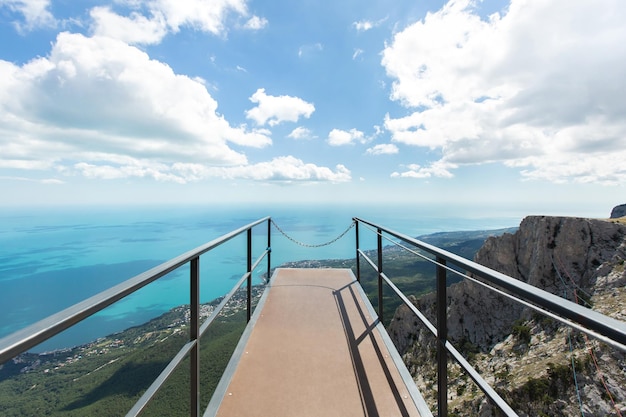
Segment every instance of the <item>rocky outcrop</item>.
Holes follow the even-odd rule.
[[[517,232],[487,239],[475,257],[475,261],[514,278],[568,299],[595,303],[594,309],[621,320],[626,320],[626,273],[624,265],[626,256],[626,225],[600,220],[565,217],[532,216],[524,219]],[[567,406],[536,408],[530,395],[535,383],[534,378],[546,378],[543,385],[554,383],[551,393],[563,399],[564,405],[575,400],[572,384],[549,379],[563,366],[565,370],[572,359],[565,356],[563,340],[569,335],[570,329],[553,323],[548,325],[542,318],[520,305],[467,280],[448,287],[448,338],[483,370],[487,369],[501,378],[491,376],[491,381],[513,401],[526,406],[527,414],[570,415]],[[389,327],[388,331],[422,389],[428,391],[427,376],[433,373],[434,338],[418,323],[408,308],[400,307]],[[588,392],[587,415],[605,415],[612,410],[605,400],[595,401],[595,397],[607,397],[597,385],[598,377],[590,371],[580,385]],[[612,375],[618,401],[626,402],[626,374],[623,354],[616,356],[605,350],[601,351],[607,359],[608,374]],[[430,294],[413,300],[415,305],[434,323],[435,319],[435,294]],[[466,408],[469,404],[463,383],[455,390]],[[491,406],[473,403],[476,408],[467,415],[478,415],[478,408],[486,412]],[[580,349],[582,359],[587,349],[582,345],[573,349]],[[542,398],[537,407],[542,407]],[[572,405],[575,416],[576,406]]]
[[[563,217],[530,216],[524,219],[516,233],[488,238],[475,257],[475,262],[552,293],[574,300],[574,293],[570,290],[575,286],[588,293],[593,293],[598,287],[615,286],[626,283],[626,276],[612,277],[610,283],[606,280],[615,263],[623,262],[626,252],[626,226],[601,220]],[[486,351],[509,335],[514,322],[531,314],[519,304],[469,281],[465,280],[448,288],[448,335],[451,340],[466,340]],[[410,344],[417,333],[415,329],[409,329],[402,317],[410,312],[402,307],[390,327],[391,335],[395,335],[399,349],[405,349]],[[435,294],[430,294],[416,301],[416,305],[433,321],[435,316]]]
[[[626,216],[626,204],[622,204],[617,206],[613,208],[611,213],[610,218],[615,219],[613,218],[618,218]]]

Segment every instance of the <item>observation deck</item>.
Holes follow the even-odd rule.
[[[270,217],[266,217],[221,236],[12,334],[0,339],[0,366],[6,362],[178,269],[188,267],[189,275],[188,340],[143,393],[126,415],[132,417],[142,414],[157,393],[183,363],[188,362],[189,388],[189,417],[272,416],[433,416],[383,327],[384,299],[383,289],[391,291],[436,340],[436,416],[448,416],[448,363],[453,360],[501,413],[511,417],[519,415],[452,344],[447,335],[447,274],[457,274],[467,281],[595,338],[616,351],[626,352],[626,323],[599,313],[437,247],[384,227],[358,218],[332,243],[354,228],[355,234],[355,258],[352,269],[299,269],[277,268],[272,275],[272,224],[283,233]],[[206,408],[201,400],[208,393],[200,377],[200,340],[235,294],[246,288],[246,318],[249,323]],[[200,313],[200,261],[202,256],[238,236],[246,236],[246,271],[203,322]],[[431,322],[394,283],[383,266],[383,238],[434,265],[436,322]],[[252,274],[264,261],[270,280],[256,308],[252,308]],[[374,270],[377,282],[376,311],[361,287],[361,266]],[[267,230],[267,240],[255,241],[265,250],[253,261],[253,227]],[[360,234],[369,230],[376,238],[376,250],[365,252],[360,248]],[[201,285],[212,285],[210,278]],[[376,254],[376,262],[369,257]]]
[[[420,416],[419,407],[426,407],[401,359],[351,270],[347,269],[276,269],[270,285],[236,351],[205,414],[223,417],[245,416]]]

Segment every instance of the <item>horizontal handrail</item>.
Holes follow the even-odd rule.
[[[496,403],[507,415],[515,415],[515,413],[510,407],[471,365],[465,359],[451,343],[446,340],[445,345],[446,349],[461,366],[461,367],[467,371],[470,376],[486,395]],[[411,309],[414,313],[431,332],[435,337],[439,336],[437,329],[408,299],[386,274],[382,273],[382,277],[389,286],[402,300],[405,304],[409,303]]]
[[[470,376],[483,392],[508,416],[518,416],[515,412],[489,384],[484,379],[476,370],[445,337],[442,346],[459,364]],[[440,333],[435,325],[429,320],[424,315],[391,280],[362,250],[358,249],[358,254],[378,273],[381,278],[401,300],[418,318],[436,338],[440,338]],[[439,414],[447,415],[447,410]],[[448,394],[439,396],[445,398]]]
[[[242,233],[264,222],[269,221],[269,217],[265,217],[233,231],[161,264],[149,270],[127,280],[29,326],[12,334],[0,339],[0,364],[5,362],[63,331],[94,314],[171,272],[190,261],[232,239]]]
[[[133,417],[139,415],[161,387],[169,378],[173,372],[183,361],[192,349],[198,345],[198,341],[204,334],[211,324],[244,283],[250,276],[262,260],[270,251],[266,249],[251,268],[251,271],[245,273],[232,288],[223,298],[219,304],[212,312],[202,325],[198,333],[198,338],[189,342],[184,345],[157,378],[149,387],[126,415],[126,417]]]
[[[518,415],[510,407],[447,339],[446,310],[446,272],[450,271],[535,310],[547,315],[603,341],[626,352],[626,323],[613,319],[437,247],[368,221],[354,217],[353,222],[356,234],[357,277],[360,281],[360,259],[365,260],[378,275],[379,318],[382,322],[382,286],[384,282],[420,320],[437,339],[438,357],[438,416],[447,416],[447,361],[448,353],[492,401],[508,416]],[[153,268],[10,335],[0,340],[0,364],[5,362],[94,314],[186,264],[190,264],[190,338],[148,388],[126,416],[135,416],[141,412],[186,357],[191,357],[191,415],[197,417],[199,404],[199,363],[198,359],[199,341],[226,305],[242,286],[247,281],[248,319],[250,314],[250,291],[252,274],[266,256],[269,279],[271,247],[270,240],[271,218],[265,217],[224,235]],[[435,264],[437,269],[437,325],[432,324],[426,317],[392,281],[383,270],[382,243],[383,233],[418,249],[414,253]],[[247,270],[224,297],[203,323],[199,324],[199,262],[200,256],[247,231],[248,247]],[[372,229],[378,236],[378,262],[371,260],[365,252],[359,248],[359,224]],[[253,264],[251,259],[252,245],[252,228],[267,221],[267,247]],[[393,243],[408,249],[390,238]],[[421,251],[431,254],[424,256]]]
[[[578,324],[581,330],[596,338],[600,335],[606,337],[603,341],[610,343],[611,340],[615,342],[610,344],[626,352],[626,327],[625,323],[579,305],[575,303],[523,282],[437,247],[400,233],[361,219],[355,218],[354,220],[378,229],[392,236],[460,267],[492,284],[547,310]]]
[[[270,252],[269,250],[265,250],[257,260],[252,267],[250,272],[246,272],[237,282],[232,288],[229,293],[226,294],[218,305],[204,322],[200,328],[199,333],[199,337],[202,337],[206,331],[228,302],[235,294],[240,288],[247,279],[249,279],[251,272],[255,270],[259,264]]]
[[[626,323],[611,318],[496,271],[437,247],[400,233],[358,218],[352,218],[356,222],[357,266],[357,279],[360,279],[360,259],[363,258],[378,275],[379,316],[382,316],[382,282],[386,283],[400,299],[417,317],[437,339],[438,373],[438,416],[447,416],[447,355],[450,354],[485,394],[490,399],[509,417],[518,415],[484,379],[452,344],[447,339],[447,317],[446,271],[460,275],[488,289],[584,332],[623,351],[626,351]],[[434,256],[435,260],[412,251],[437,266],[437,326],[433,325],[425,316],[402,292],[383,271],[381,243],[383,232]],[[359,248],[359,223],[368,226],[378,237],[378,264],[371,260],[367,254]],[[450,267],[448,263],[465,270],[464,274]]]

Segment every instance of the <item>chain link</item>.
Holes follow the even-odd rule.
[[[277,225],[273,219],[271,219],[271,222],[276,229],[286,238],[296,244],[305,247],[311,248],[315,248],[322,247],[330,245],[334,243],[346,235],[355,225],[354,220],[348,227],[348,228],[335,238],[327,242],[319,244],[309,244],[301,242],[297,240],[290,236]]]

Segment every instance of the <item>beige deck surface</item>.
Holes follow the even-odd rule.
[[[271,289],[216,415],[224,417],[260,416],[265,417],[326,416],[415,416],[419,415],[412,399],[358,291],[358,287],[350,270],[332,269],[278,269],[274,276]]]

